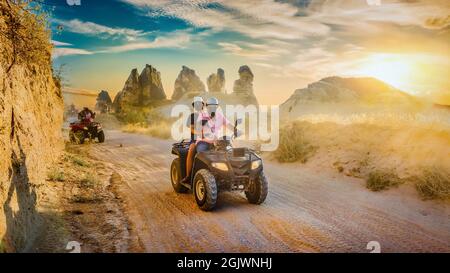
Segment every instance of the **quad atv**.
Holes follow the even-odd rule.
[[[97,138],[99,143],[103,143],[105,140],[105,135],[101,124],[97,122],[91,122],[91,123],[80,121],[78,122],[74,122],[70,123],[69,139],[73,143],[79,144],[83,144],[86,139],[94,140]]]
[[[236,129],[234,136],[230,138],[228,137],[215,141],[213,148],[207,151],[198,153],[194,156],[193,168],[191,172],[191,180],[187,183],[182,183],[181,180],[186,174],[186,160],[190,142],[183,141],[173,144],[171,153],[177,156],[172,162],[170,171],[172,186],[177,193],[184,193],[191,189],[199,208],[206,211],[213,210],[217,203],[218,191],[244,191],[249,202],[253,204],[260,204],[264,202],[268,193],[268,181],[263,171],[263,165],[261,157],[256,154],[256,152],[248,148],[233,148],[232,141],[237,133]]]

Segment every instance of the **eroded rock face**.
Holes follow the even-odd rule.
[[[254,76],[250,68],[246,65],[240,67],[238,72],[239,74],[239,79],[235,81],[233,91],[238,94],[243,94],[252,95],[253,93],[253,84]]]
[[[234,82],[233,93],[235,95],[240,98],[242,104],[247,105],[253,104],[254,105],[258,105],[258,103],[253,91],[253,84],[254,76],[250,68],[246,65],[240,67],[238,71],[239,75],[239,79]]]
[[[150,104],[155,101],[167,99],[162,85],[160,72],[150,65],[147,64],[139,76],[137,69],[132,70],[123,88],[116,96],[113,103],[113,106],[116,112],[121,112],[124,106],[145,106]]]
[[[30,251],[43,226],[43,214],[38,207],[43,198],[40,189],[45,188],[48,168],[52,166],[62,151],[63,143],[61,132],[63,117],[63,102],[60,84],[53,78],[51,65],[17,63],[8,70],[14,52],[5,36],[0,35],[0,47],[2,51],[0,55],[0,204],[0,243],[3,251],[14,252],[25,252]],[[0,29],[6,29],[5,21],[0,19]],[[47,43],[50,50],[50,40],[42,40],[41,43]],[[50,55],[51,51],[38,53]],[[0,3],[3,9],[10,9],[4,6]],[[26,26],[23,31],[30,31]]]
[[[200,93],[205,91],[205,85],[196,74],[195,70],[191,69],[186,66],[182,66],[182,69],[179,74],[175,82],[174,92],[172,96],[172,100],[177,100],[181,98],[185,94],[191,92],[196,92]]]
[[[207,83],[209,92],[216,92],[225,93],[225,73],[223,69],[219,68],[217,71],[217,73],[211,74],[207,79]]]

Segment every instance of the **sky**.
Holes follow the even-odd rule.
[[[203,82],[220,67],[225,70],[227,92],[231,92],[241,65],[249,65],[255,75],[254,89],[260,104],[281,104],[296,90],[328,76],[368,76],[375,77],[409,93],[443,104],[450,104],[450,1],[444,0],[210,0],[46,0],[45,5],[51,12],[51,20],[54,65],[57,69],[62,65],[69,89],[93,91],[107,90],[113,95],[122,89],[125,81],[133,68],[143,69],[146,63],[155,67],[161,72],[164,89],[169,98],[172,94],[175,80],[183,64],[195,70]],[[75,2],[81,5],[68,5]]]

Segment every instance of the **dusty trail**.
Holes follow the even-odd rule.
[[[145,247],[147,252],[352,252],[369,252],[366,248],[368,241],[379,241],[383,252],[399,251],[404,252],[450,252],[450,204],[421,201],[415,194],[414,190],[406,186],[383,193],[373,193],[364,188],[362,181],[330,173],[320,172],[309,166],[299,165],[284,165],[265,161],[265,171],[269,179],[269,196],[262,206],[249,205],[243,194],[233,193],[221,193],[216,211],[204,212],[198,209],[191,194],[175,194],[170,183],[169,169],[172,158],[170,154],[171,142],[141,135],[129,134],[116,131],[107,131],[106,143],[85,146],[94,158],[107,162],[120,175],[123,182],[121,191],[127,205],[129,215]]]

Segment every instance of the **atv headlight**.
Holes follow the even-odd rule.
[[[228,167],[226,163],[222,163],[218,162],[220,163],[212,163],[212,167],[214,167],[216,169],[223,171],[228,171]]]
[[[257,169],[262,165],[262,161],[260,160],[255,160],[257,161],[253,161],[251,165],[251,169],[253,170]]]

